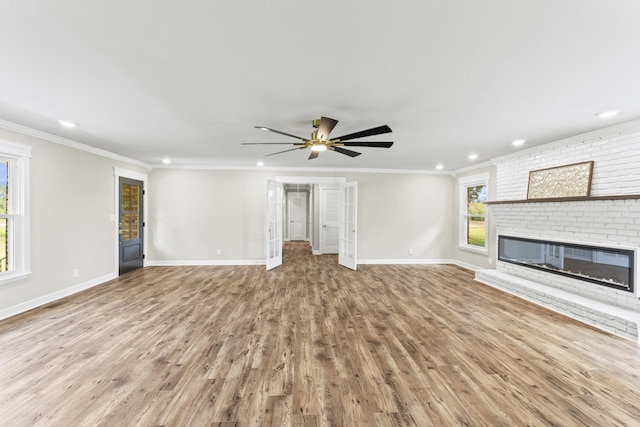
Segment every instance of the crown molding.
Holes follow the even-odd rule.
[[[303,172],[326,173],[361,173],[384,174],[403,174],[426,175],[446,175],[450,176],[454,173],[447,171],[415,170],[391,169],[359,168],[332,168],[310,167],[282,167],[234,166],[212,165],[203,164],[201,165],[188,164],[180,165],[171,164],[167,165],[163,164],[151,165],[153,169],[178,169],[201,170],[235,171],[278,172]]]
[[[28,127],[23,125],[0,119],[0,128],[10,131],[33,137],[43,140],[90,153],[103,157],[142,167],[151,170],[152,166],[147,163],[117,154],[62,137]]]

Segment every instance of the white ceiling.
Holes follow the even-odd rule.
[[[516,150],[509,143],[519,137],[527,140],[526,148],[640,117],[640,2],[636,0],[397,0],[332,0],[310,2],[306,0],[239,1],[223,0],[118,0],[98,2],[82,0],[0,0],[0,118],[152,164],[169,157],[174,163],[253,167],[261,159],[268,166],[432,170],[439,161],[450,171],[474,164],[466,156],[475,151],[479,156],[475,164]],[[392,149],[362,148],[363,155],[353,158],[329,151],[308,162],[308,153],[295,151],[267,158],[263,155],[287,148],[283,146],[240,146],[242,142],[292,142],[296,140],[256,130],[253,125],[266,126],[309,138],[312,119],[324,116],[339,120],[332,137],[385,124],[394,131],[368,140],[394,140]],[[608,109],[622,110],[614,119],[598,119],[595,114]],[[79,123],[75,130],[60,127],[59,118]]]

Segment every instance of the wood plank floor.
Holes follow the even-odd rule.
[[[286,246],[283,266],[266,273],[263,266],[205,267],[147,267],[98,287],[0,322],[0,426],[517,426],[638,426],[640,421],[640,348],[635,344],[594,329],[473,281],[473,272],[454,266],[360,265],[356,272],[337,266],[336,256],[312,256],[308,244],[296,241]]]

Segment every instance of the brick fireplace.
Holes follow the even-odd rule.
[[[499,236],[510,236],[527,240],[542,240],[567,243],[571,246],[592,246],[624,251],[630,257],[633,288],[607,286],[568,275],[559,275],[541,268],[533,269],[521,264],[497,260],[495,269],[477,270],[476,279],[607,331],[638,342],[638,326],[640,322],[640,304],[638,288],[638,254],[640,245],[640,121],[546,145],[544,150],[532,150],[496,161],[497,183],[497,196],[489,206],[489,217],[496,229],[491,241],[497,248]],[[591,197],[566,200],[526,200],[528,171],[589,160],[594,160],[594,168]]]

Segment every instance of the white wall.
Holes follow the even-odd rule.
[[[286,171],[231,171],[160,168],[152,171],[150,175],[149,231],[147,245],[147,258],[150,263],[163,264],[199,262],[204,263],[223,263],[227,262],[262,263],[265,258],[264,230],[266,199],[266,181],[282,175],[313,176],[344,176],[349,181],[358,181],[358,260],[439,260],[451,258],[453,235],[452,209],[453,177],[446,175],[382,174],[364,173],[293,173]],[[408,255],[409,248],[414,250],[413,257]],[[216,255],[219,248],[222,255]]]
[[[154,169],[149,176],[149,193],[147,245],[147,262],[180,262],[189,263],[193,261],[220,262],[224,261],[263,262],[265,258],[264,233],[267,179],[276,177],[273,173],[257,172],[178,169]],[[216,255],[219,248],[222,255]]]
[[[454,237],[453,205],[451,199],[454,188],[454,179],[448,175],[379,174],[350,174],[345,174],[347,181],[358,181],[358,260],[449,260],[452,256],[452,245]],[[413,249],[413,255],[409,255],[409,249]]]
[[[113,168],[117,167],[142,172],[143,168],[4,129],[0,129],[0,138],[32,146],[31,173],[30,178],[31,200],[31,275],[26,279],[0,285],[0,319],[52,300],[70,292],[101,282],[117,274],[117,265],[115,261],[115,223],[110,216],[116,212]],[[74,277],[74,269],[80,270],[78,277]]]

